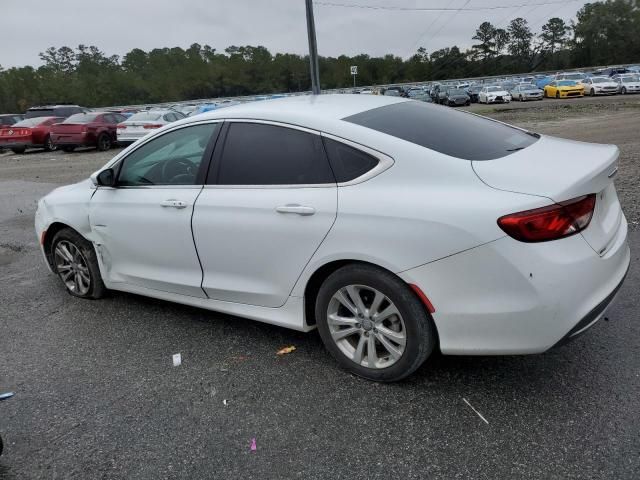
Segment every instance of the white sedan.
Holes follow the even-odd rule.
[[[487,104],[492,103],[509,103],[512,98],[509,92],[502,87],[498,86],[486,86],[481,89],[478,95],[478,102]]]
[[[640,81],[637,76],[623,76],[615,79],[617,83],[618,87],[618,92],[622,94],[633,93],[640,93]]]
[[[618,93],[618,85],[615,81],[608,77],[589,77],[581,81],[581,82],[584,87],[584,94],[592,96],[599,95],[609,95]]]
[[[617,171],[618,148],[543,136],[474,115],[395,97],[351,95],[322,95],[249,103],[203,114],[165,126],[124,150],[84,182],[56,189],[39,201],[35,224],[45,261],[72,296],[97,299],[113,289],[223,312],[302,331],[317,329],[329,352],[350,372],[378,381],[396,381],[414,372],[436,348],[443,353],[468,355],[541,353],[580,334],[600,319],[623,281],[630,261],[626,222],[612,181]]]
[[[183,113],[170,109],[166,110],[148,110],[137,113],[117,125],[117,139],[118,143],[123,144],[132,143],[145,136],[152,131],[160,128],[168,124],[187,117]]]

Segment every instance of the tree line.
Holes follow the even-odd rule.
[[[0,69],[0,113],[24,112],[30,106],[48,103],[73,103],[90,107],[153,103],[277,92],[305,91],[310,89],[308,57],[294,54],[272,53],[263,46],[231,46],[222,51],[195,43],[188,48],[164,48],[147,51],[135,48],[122,57],[109,56],[94,46],[50,48],[40,54],[42,65],[36,68],[29,66]],[[637,0],[608,0],[585,4],[577,13],[576,21],[568,24],[560,18],[550,18],[538,31],[525,18],[515,18],[503,27],[487,21],[480,24],[472,38],[476,43],[463,52],[457,45],[429,52],[421,46],[412,57],[405,60],[393,54],[375,58],[365,54],[354,56],[320,57],[319,62],[322,89],[347,88],[352,84],[349,66],[358,65],[358,85],[371,85],[566,69],[597,65],[638,62],[640,58],[640,8]]]

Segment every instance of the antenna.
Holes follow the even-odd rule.
[[[305,0],[306,4],[306,16],[309,46],[310,68],[310,72],[312,88],[312,94],[317,95],[321,94],[318,61],[317,46],[314,17],[313,12],[313,0]]]

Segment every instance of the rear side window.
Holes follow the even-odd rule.
[[[327,138],[323,138],[324,145],[336,180],[338,183],[347,182],[356,179],[375,167],[379,162],[379,160],[361,151],[337,141]]]
[[[401,139],[450,156],[468,160],[490,160],[500,158],[527,147],[537,141],[538,136],[482,117],[420,102],[411,102],[407,101],[370,110],[342,119],[348,122],[363,126]]]
[[[317,135],[285,127],[254,123],[230,123],[222,154],[217,183],[223,185],[291,185],[336,183],[324,152],[321,138]]]
[[[28,109],[25,115],[26,120],[27,119],[31,118],[44,117],[52,116],[56,115],[56,114],[53,109]]]
[[[101,120],[97,117],[101,117],[102,114],[98,113],[81,113],[72,115],[61,123],[74,124],[85,124]]]

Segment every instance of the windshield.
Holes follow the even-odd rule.
[[[606,78],[602,77],[595,77],[591,79],[593,83],[606,83],[610,82],[610,80]]]
[[[76,114],[69,117],[61,123],[70,124],[84,124],[93,122],[99,116],[103,113],[79,113],[81,114]]]
[[[25,118],[34,118],[39,117],[54,116],[54,110],[52,109],[28,109],[25,115]]]
[[[450,95],[466,95],[466,93],[464,90],[460,89],[451,89],[449,92]]]
[[[160,119],[163,113],[155,112],[142,112],[133,115],[127,120],[128,122],[137,121],[156,121]]]
[[[626,83],[630,83],[637,82],[637,79],[634,77],[622,77],[622,82]]]
[[[487,91],[490,92],[497,92],[502,91],[502,87],[494,86],[492,87],[487,87]]]
[[[564,78],[562,79],[568,79],[579,80],[585,77],[581,74],[565,74],[561,76]]]
[[[571,80],[563,80],[557,82],[558,86],[576,86],[576,82]]]
[[[490,160],[503,157],[527,147],[537,141],[538,136],[504,124],[475,115],[420,102],[412,102],[408,101],[373,109],[346,118],[342,120],[375,130],[452,157],[468,160]]]

